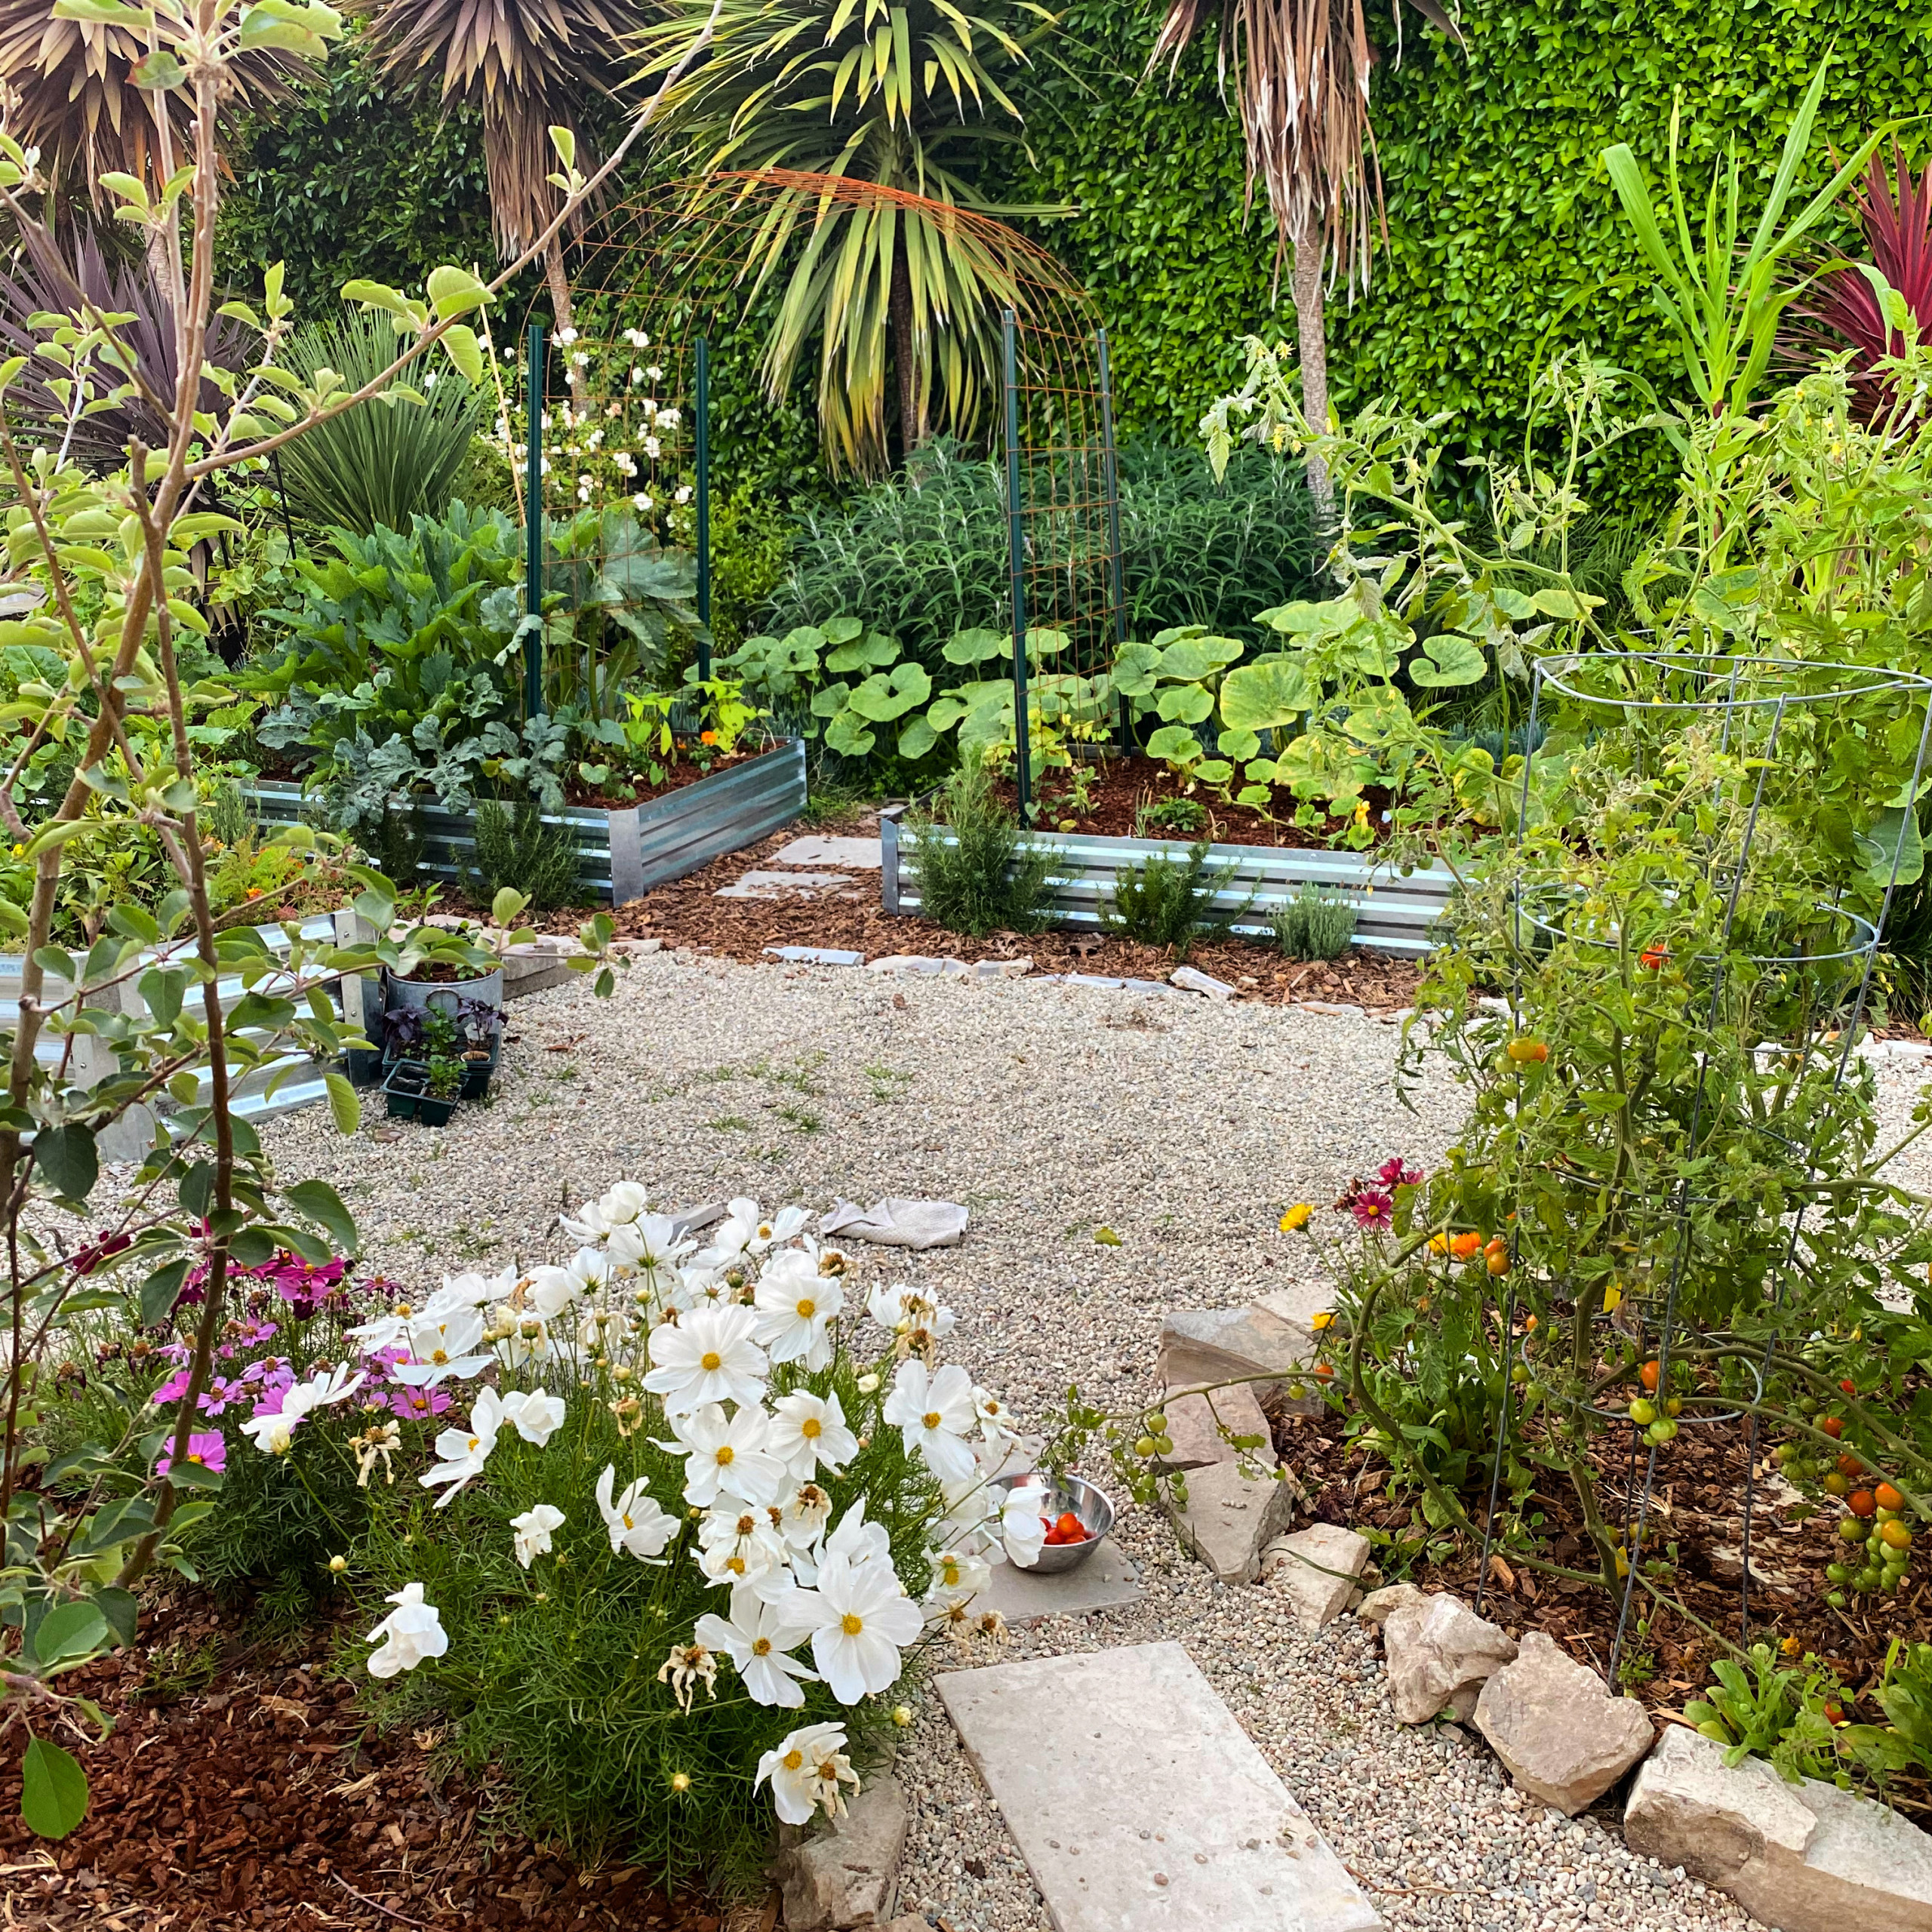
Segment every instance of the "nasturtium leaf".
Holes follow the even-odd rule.
[[[963,698],[949,694],[934,702],[927,713],[927,721],[935,734],[941,734],[953,728],[967,712],[968,706]]]
[[[888,672],[875,672],[852,691],[848,707],[861,716],[876,722],[889,722],[925,702],[933,691],[931,677],[918,663],[909,660],[897,665]]]
[[[958,664],[975,664],[998,657],[1011,656],[1011,638],[986,629],[968,629],[956,632],[942,648],[942,655],[947,662]]]
[[[1422,654],[1410,660],[1407,668],[1410,678],[1417,685],[1427,688],[1457,687],[1476,682],[1484,675],[1487,666],[1481,648],[1472,641],[1454,632],[1442,632],[1430,638],[1423,645]]]
[[[31,1738],[23,1755],[21,1816],[30,1829],[40,1837],[58,1841],[69,1835],[85,1819],[89,1790],[85,1774],[73,1757],[61,1748],[37,1737]]]
[[[1192,764],[1203,757],[1203,747],[1194,733],[1179,724],[1168,724],[1155,731],[1146,741],[1146,750],[1150,756],[1175,764]]]
[[[848,614],[838,616],[826,620],[820,628],[826,642],[835,646],[848,643],[860,637],[866,628],[863,619]]]
[[[69,1122],[41,1129],[35,1137],[33,1148],[35,1165],[57,1194],[64,1199],[85,1201],[98,1177],[99,1161],[94,1131],[82,1124]]]
[[[1232,764],[1223,759],[1210,759],[1204,761],[1197,768],[1195,775],[1202,781],[1212,785],[1224,784],[1232,777],[1234,768]]]
[[[1164,675],[1175,679],[1196,680],[1213,675],[1242,656],[1244,648],[1236,640],[1213,635],[1183,638],[1167,646],[1162,654],[1161,668]]]
[[[813,715],[825,718],[834,718],[844,709],[851,687],[841,681],[824,685],[814,695],[810,708]]]
[[[866,726],[863,718],[848,708],[841,710],[826,729],[825,741],[828,747],[844,756],[862,757],[870,752],[876,741],[875,735]]]
[[[1275,728],[1290,722],[1310,709],[1311,696],[1306,672],[1298,660],[1275,655],[1229,669],[1223,681],[1220,694],[1222,721],[1228,729],[1257,731]]]
[[[1197,683],[1168,685],[1160,690],[1155,707],[1158,715],[1164,722],[1194,724],[1202,722],[1212,713],[1214,706],[1214,695],[1204,685]]]

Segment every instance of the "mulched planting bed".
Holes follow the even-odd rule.
[[[324,1626],[281,1643],[251,1639],[244,1619],[189,1594],[143,1614],[142,1640],[146,1659],[112,1657],[62,1680],[61,1688],[96,1698],[115,1723],[105,1743],[80,1750],[94,1793],[88,1818],[58,1844],[35,1838],[19,1817],[20,1736],[0,1744],[0,1890],[9,1926],[138,1932],[315,1932],[315,1928],[525,1928],[526,1932],[718,1932],[720,1915],[700,1900],[667,1900],[642,1871],[587,1869],[515,1829],[499,1783],[472,1782],[445,1765],[435,1732],[379,1734],[353,1702],[353,1685],[328,1675],[333,1632]]]
[[[620,936],[645,937],[747,961],[773,964],[763,951],[768,946],[805,946],[862,951],[869,958],[894,954],[952,956],[966,961],[1029,957],[1037,973],[1081,972],[1097,976],[1164,979],[1176,962],[1159,949],[1109,934],[1054,931],[974,940],[916,917],[888,916],[880,905],[878,872],[851,870],[852,886],[813,898],[790,895],[775,900],[718,900],[714,894],[749,869],[768,869],[771,856],[805,832],[795,825],[751,849],[729,855],[617,909],[614,921]],[[1268,945],[1223,939],[1195,945],[1188,962],[1253,998],[1277,1002],[1291,998],[1357,1003],[1374,1010],[1392,1010],[1408,1004],[1420,974],[1411,962],[1358,951],[1330,965],[1289,961]],[[817,828],[826,834],[875,835],[877,820],[858,818]],[[588,912],[556,912],[546,917],[550,930],[572,932]]]
[[[731,771],[778,748],[776,744],[752,746],[726,756],[712,755],[703,767],[693,760],[688,750],[681,750],[679,761],[669,768],[662,782],[654,784],[626,780],[617,787],[595,788],[574,777],[565,789],[566,801],[571,808],[622,810],[648,802],[685,788],[703,779]]]
[[[1710,1684],[1709,1664],[1740,1639],[1740,1572],[1746,1449],[1742,1423],[1684,1426],[1659,1454],[1644,1554],[1673,1564],[1675,1574],[1660,1583],[1690,1615],[1669,1609],[1640,1589],[1633,1600],[1623,1651],[1627,1666],[1650,1659],[1648,1675],[1634,1675],[1625,1687],[1654,1710],[1676,1712]],[[1774,1473],[1763,1473],[1767,1444],[1761,1434],[1751,1534],[1750,1643],[1798,1640],[1788,1664],[1814,1652],[1855,1691],[1877,1684],[1891,1638],[1932,1642],[1932,1581],[1917,1574],[1897,1596],[1854,1597],[1842,1614],[1825,1603],[1826,1564],[1839,1560],[1836,1509],[1814,1510]],[[1405,1540],[1423,1537],[1419,1487],[1392,1499],[1384,1493],[1391,1472],[1383,1459],[1344,1437],[1338,1414],[1303,1418],[1275,1411],[1270,1415],[1277,1446],[1311,1497],[1315,1519],[1361,1531],[1382,1530]],[[1513,1635],[1540,1628],[1600,1673],[1607,1667],[1620,1601],[1599,1586],[1539,1574],[1501,1549],[1494,1554],[1484,1614]],[[1537,1554],[1580,1570],[1595,1567],[1575,1494],[1559,1472],[1542,1471],[1524,1513],[1544,1516]],[[1641,1490],[1644,1451],[1630,1459],[1616,1431],[1598,1438],[1602,1508],[1607,1515]],[[1436,1564],[1420,1555],[1407,1574],[1421,1588],[1450,1590],[1474,1605],[1481,1553],[1474,1544]],[[1894,1800],[1917,1817],[1932,1814],[1932,1790],[1906,1778],[1896,1783]],[[1481,1524],[1487,1507],[1487,1460],[1479,1483],[1460,1497],[1472,1521]],[[1850,1721],[1884,1724],[1876,1703],[1862,1697],[1844,1707]]]
[[[1274,788],[1275,816],[1272,819],[1248,807],[1223,801],[1198,784],[1189,792],[1168,764],[1137,753],[1128,758],[1112,757],[1083,767],[1088,777],[1091,803],[1084,812],[1070,804],[1069,770],[1054,769],[1039,774],[1035,789],[1042,829],[1075,830],[1084,834],[1168,839],[1183,844],[1204,835],[1217,842],[1304,849],[1327,849],[1347,821],[1327,818],[1320,827],[1304,827],[1292,823],[1299,803],[1287,788]],[[1198,831],[1157,827],[1143,833],[1136,828],[1143,805],[1180,798],[1199,804],[1208,817]],[[1371,823],[1380,828],[1386,795],[1371,790]],[[1017,809],[1017,786],[1008,779],[995,787],[1009,808]]]

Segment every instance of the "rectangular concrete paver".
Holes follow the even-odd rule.
[[[795,838],[769,857],[769,863],[794,866],[829,866],[862,869],[881,869],[882,866],[882,848],[880,838],[809,835]]]
[[[1112,1538],[1108,1537],[1075,1569],[1046,1576],[1006,1562],[994,1567],[989,1583],[975,1606],[998,1611],[1008,1624],[1027,1624],[1053,1615],[1080,1615],[1136,1603],[1143,1595],[1135,1568]]]
[[[1370,1932],[1383,1922],[1183,1648],[1171,1641],[940,1674],[937,1687],[966,1749],[1018,1844],[1059,1932]]]
[[[715,891],[714,897],[728,898],[774,899],[790,892],[806,897],[816,897],[853,883],[848,875],[805,872],[784,872],[754,869],[743,874],[733,884]]]

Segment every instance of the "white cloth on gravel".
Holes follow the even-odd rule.
[[[827,1236],[838,1235],[878,1244],[918,1251],[959,1244],[968,1219],[968,1208],[952,1202],[886,1198],[866,1209],[841,1198],[820,1218],[820,1232]]]

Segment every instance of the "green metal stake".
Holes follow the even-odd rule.
[[[531,321],[528,328],[526,387],[528,426],[525,492],[526,528],[526,614],[537,621],[526,636],[525,651],[525,694],[527,717],[540,716],[544,712],[543,614],[544,579],[544,520],[542,466],[546,377],[546,329],[542,321]]]
[[[696,343],[696,530],[698,616],[707,633],[697,644],[700,680],[709,680],[711,654],[708,635],[711,617],[710,470],[709,419],[710,378],[708,339],[700,337]]]
[[[1114,629],[1117,648],[1126,641],[1126,630],[1117,460],[1111,388],[1109,354],[1106,330],[1103,327],[1097,331],[1097,362],[1103,448],[1103,481],[1106,502],[1109,555],[1109,588],[1114,609]],[[1125,697],[1117,697],[1118,730],[1123,753],[1132,751]]]
[[[1020,816],[1023,825],[1029,821],[1030,810],[1030,779],[1028,720],[1026,626],[1024,573],[1024,544],[1017,388],[1016,315],[1011,308],[1003,312],[1003,374],[1011,595],[1013,623],[1016,771]]]

